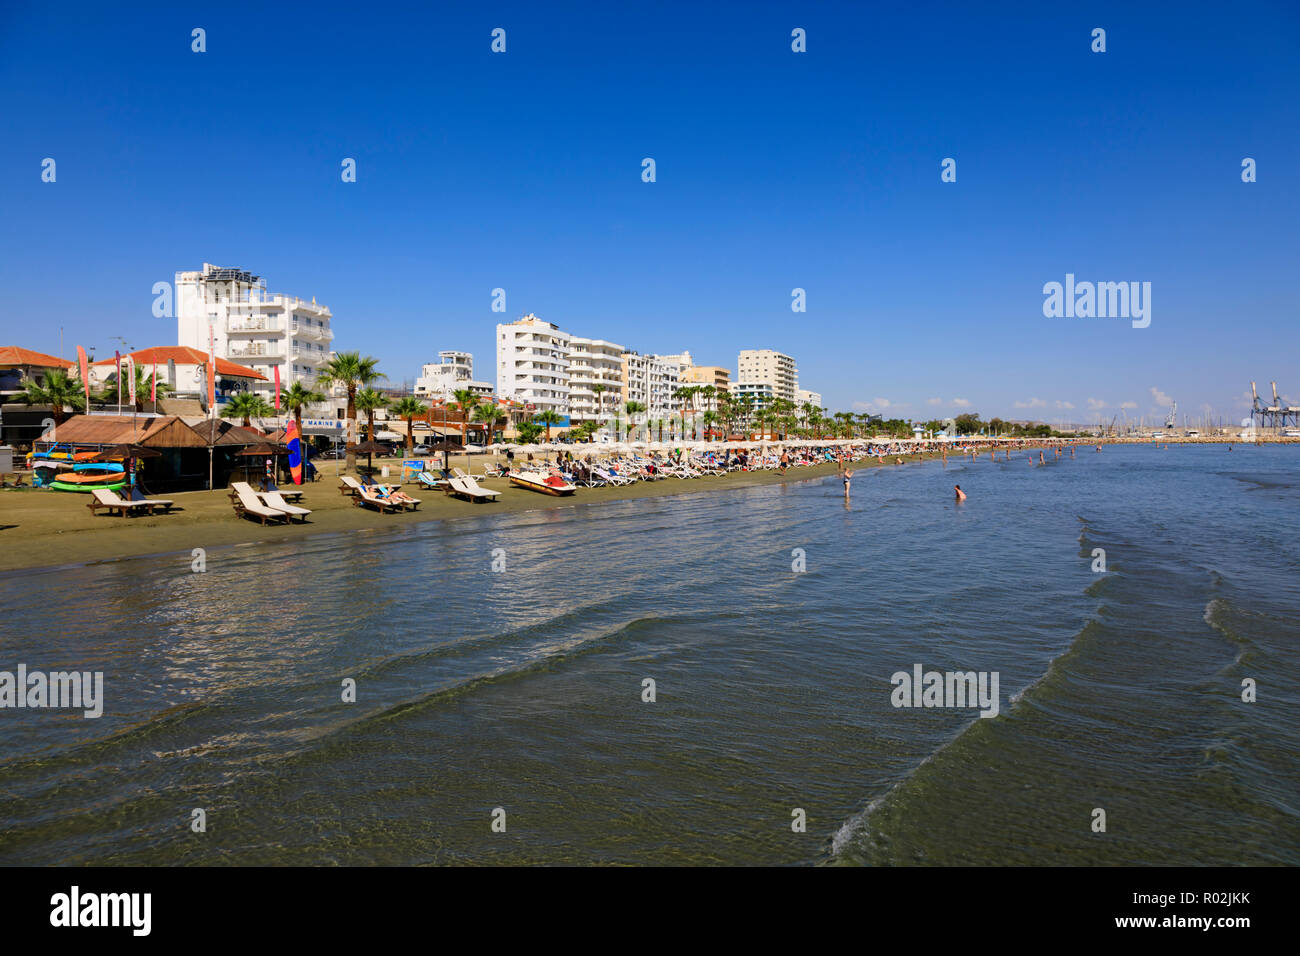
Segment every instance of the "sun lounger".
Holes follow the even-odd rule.
[[[156,508],[160,507],[169,512],[174,503],[173,500],[157,498],[147,498],[138,486],[132,485],[131,492],[129,500],[135,503],[152,503]]]
[[[232,500],[244,495],[251,495],[253,499],[258,501],[275,511],[279,511],[291,518],[297,515],[304,524],[306,516],[310,514],[310,510],[287,502],[279,492],[257,492],[248,482],[232,482]]]
[[[464,498],[473,502],[494,501],[500,496],[500,492],[492,491],[481,488],[473,478],[466,477],[454,477],[449,480],[447,490],[448,494]]]
[[[241,517],[250,516],[259,518],[265,526],[268,520],[281,520],[287,523],[290,517],[288,513],[268,506],[258,499],[246,482],[237,482],[234,489],[237,500],[232,503],[237,515]],[[242,489],[237,486],[243,485]]]
[[[631,485],[635,479],[622,475],[616,474],[600,467],[593,469],[593,473],[602,480],[608,484],[617,486]]]
[[[351,476],[344,475],[340,477],[340,483],[339,490],[344,495],[350,495],[355,497],[359,494],[362,487],[361,483]]]
[[[437,475],[427,472],[419,472],[416,477],[420,484],[426,487],[438,490],[446,490],[448,482],[448,480]]]
[[[383,514],[393,511],[399,511],[404,510],[403,502],[387,496],[382,496],[369,488],[359,487],[354,503],[358,506],[368,505],[377,509]]]
[[[307,515],[311,514],[311,510],[286,502],[281,492],[263,492],[260,497],[269,507],[282,511],[291,517],[297,515],[304,524]]]
[[[302,497],[303,491],[295,489],[280,489],[275,482],[271,482],[263,481],[261,493],[279,493],[286,501],[293,502],[298,502]]]
[[[122,499],[112,489],[93,489],[91,493],[91,499],[87,504],[93,515],[101,508],[109,509],[110,515],[115,509],[124,517],[128,514],[138,513],[142,511],[152,515],[154,511],[154,503],[147,501],[136,502]]]

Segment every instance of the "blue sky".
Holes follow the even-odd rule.
[[[1156,414],[1169,396],[1186,412],[1240,417],[1251,378],[1300,398],[1296,285],[1300,5],[1107,4],[670,4],[316,4],[292,14],[268,4],[0,4],[0,342],[54,352],[85,344],[111,352],[118,334],[136,347],[175,343],[174,321],[152,317],[152,284],[207,261],[263,274],[270,290],[317,297],[334,311],[335,347],[372,353],[393,380],[410,379],[444,347],[472,350],[481,376],[494,378],[492,288],[507,289],[507,320],[532,311],[572,332],[611,339],[643,352],[690,350],[699,362],[735,368],[738,348],[774,348],[796,356],[802,386],[822,391],[826,406],[926,418],[960,412],[1081,421]],[[1081,280],[1152,282],[1152,323],[1142,330],[1121,319],[1045,319],[1042,286],[1069,273]],[[57,159],[57,183],[40,182],[42,158]],[[190,52],[192,28],[207,30],[207,53]],[[492,28],[507,30],[507,53],[490,52]],[[357,159],[357,183],[340,181],[342,158]],[[939,181],[944,157],[957,159],[957,183]],[[791,313],[792,288],[807,290],[807,313]],[[1241,182],[1242,158],[1257,160],[1258,182]],[[642,157],[656,159],[657,183],[641,182]],[[1090,51],[1092,28],[1106,29],[1107,52]],[[793,28],[807,30],[807,53],[791,52]]]

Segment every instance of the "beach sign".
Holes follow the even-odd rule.
[[[285,436],[288,449],[288,457],[290,470],[294,484],[299,485],[303,483],[303,475],[301,445],[297,422],[291,417],[287,423]]]

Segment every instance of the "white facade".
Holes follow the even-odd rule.
[[[635,352],[625,352],[622,357],[623,402],[636,401],[645,406],[646,410],[643,414],[651,420],[671,417],[680,410],[681,402],[673,396],[681,384],[680,375],[681,366],[676,356],[641,355]]]
[[[512,324],[497,324],[497,395],[522,402],[530,413],[551,410],[565,416],[569,415],[570,371],[570,334],[530,313]]]
[[[736,382],[741,383],[767,383],[771,385],[774,396],[794,402],[798,389],[797,367],[794,358],[769,349],[760,350],[743,350],[739,352]]]
[[[492,395],[492,383],[473,380],[473,358],[471,353],[449,350],[439,351],[439,363],[423,364],[421,375],[416,381],[413,393],[418,397],[452,400],[456,390],[468,390],[482,396]]]
[[[600,421],[618,407],[623,386],[622,369],[622,357],[627,350],[623,346],[605,340],[571,336],[570,342],[569,387],[569,413],[573,421]],[[603,386],[604,390],[598,393],[594,390],[594,386]]]
[[[738,399],[749,396],[753,399],[753,409],[757,411],[771,404],[774,399],[778,397],[773,386],[770,382],[739,382],[731,384],[731,394]]]
[[[240,269],[224,269],[205,262],[201,271],[176,272],[175,280],[178,344],[208,352],[210,329],[217,356],[251,367],[266,377],[253,388],[269,401],[273,398],[275,369],[279,369],[282,389],[297,381],[314,389],[320,366],[331,358],[331,311],[325,306],[293,296],[266,292],[264,280]]]
[[[822,408],[822,397],[820,393],[801,389],[796,390],[796,403],[801,407],[806,404],[811,404],[818,408]]]

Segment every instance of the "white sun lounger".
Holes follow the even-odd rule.
[[[258,500],[272,510],[279,511],[290,517],[298,516],[304,524],[306,516],[310,514],[310,510],[287,502],[280,492],[257,492],[248,482],[233,482],[231,487],[237,496],[251,495],[254,500]]]
[[[500,492],[492,491],[481,488],[474,479],[467,476],[458,476],[450,479],[447,487],[448,494],[459,496],[474,502],[493,501],[500,496]]]
[[[380,495],[363,486],[359,486],[356,498],[353,503],[359,506],[369,505],[378,509],[382,515],[390,511],[404,511],[404,502],[394,498]]]
[[[276,519],[288,522],[289,514],[266,505],[253,494],[247,483],[240,482],[233,486],[238,499],[232,503],[236,512],[241,517],[250,515],[259,518],[264,526],[271,519]],[[242,489],[237,485],[244,485]]]
[[[94,515],[101,508],[108,508],[111,514],[115,509],[124,517],[129,513],[135,513],[143,509],[152,515],[155,503],[146,501],[135,502],[122,499],[112,489],[92,489],[92,499],[87,505]]]
[[[311,514],[312,510],[288,503],[283,497],[281,493],[277,492],[263,492],[260,497],[270,507],[282,511],[290,516],[298,516],[304,524],[307,516]]]
[[[132,485],[130,491],[130,496],[129,500],[134,503],[150,503],[167,511],[174,505],[174,501],[169,499],[153,498],[146,497],[140,490],[138,486]]]

